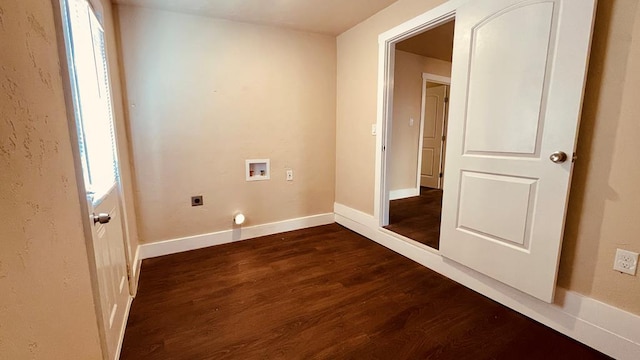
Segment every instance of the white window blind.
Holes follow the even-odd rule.
[[[104,32],[96,16],[86,0],[67,0],[68,27],[70,34],[72,65],[71,74],[74,87],[74,98],[81,157],[85,182],[88,192],[93,193],[93,199],[98,200],[108,193],[117,181],[119,176],[118,171],[111,99],[105,49]]]

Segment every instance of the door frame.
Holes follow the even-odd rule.
[[[452,78],[424,72],[422,74],[422,96],[420,125],[419,134],[418,153],[417,170],[416,189],[420,195],[421,179],[422,157],[422,152],[424,137],[423,133],[424,131],[424,120],[426,109],[426,86],[428,82],[450,86]],[[446,111],[446,105],[443,111],[442,124],[443,134],[446,133],[446,119],[448,115]],[[444,153],[444,146],[442,146],[440,157],[440,163],[439,170],[442,174],[445,154]],[[442,177],[438,181],[439,189],[442,189]],[[440,141],[444,143],[444,140]]]
[[[87,197],[87,191],[84,177],[78,137],[77,115],[75,110],[73,80],[69,67],[71,57],[68,51],[68,36],[64,17],[65,10],[62,0],[51,0],[53,12],[61,74],[66,113],[66,118],[68,127],[75,172],[80,215],[84,235],[94,307],[102,355],[104,359],[109,359],[108,341],[103,318],[103,312],[93,238],[93,216],[89,212]],[[118,175],[118,182],[113,186],[118,193],[118,206],[122,224],[124,254],[127,267],[127,276],[129,299],[127,307],[131,304],[134,295],[133,291],[137,285],[132,282],[136,280],[132,275],[134,259],[130,253],[131,244],[124,203],[124,193],[122,187],[122,178]],[[103,10],[98,0],[93,0],[86,0],[100,19]],[[116,157],[121,157],[118,148],[119,140],[117,136],[117,130],[113,133],[116,144]],[[111,88],[111,69],[107,59],[107,71],[109,75],[109,85]],[[119,356],[122,344],[121,338],[115,356]],[[122,174],[122,165],[119,160],[117,164],[119,174]],[[111,113],[115,114],[113,107],[113,99],[111,105]],[[129,309],[124,310],[128,319]],[[105,41],[105,53],[109,52]],[[114,115],[114,127],[118,126]]]
[[[457,8],[469,0],[449,0],[449,1],[425,13],[387,31],[379,35],[378,39],[379,45],[377,114],[376,130],[377,128],[375,171],[374,215],[380,228],[389,224],[389,179],[388,175],[390,164],[389,153],[387,149],[390,144],[391,136],[391,125],[393,114],[393,91],[395,60],[395,48],[397,43],[434,28],[455,18]]]

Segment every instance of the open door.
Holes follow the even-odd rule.
[[[447,173],[445,180],[440,251],[442,255],[547,302],[553,299],[575,149],[595,8],[595,0],[473,0],[460,5],[456,13],[456,19],[447,149],[446,153]]]
[[[123,229],[123,220],[120,214],[121,205],[117,153],[103,28],[87,0],[62,0],[63,22],[74,107],[79,151],[82,167],[89,218],[84,220],[90,223],[97,275],[97,288],[100,300],[98,306],[102,315],[99,321],[104,344],[109,359],[118,358],[118,347],[124,333],[127,315],[127,309],[130,299]]]
[[[427,83],[423,89],[425,93],[424,98],[423,120],[421,148],[420,179],[419,184],[423,187],[438,189],[442,188],[441,181],[443,176],[442,167],[442,153],[444,142],[445,107],[448,100],[448,85],[440,84]]]

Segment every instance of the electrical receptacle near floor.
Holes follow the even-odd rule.
[[[616,253],[615,258],[613,269],[618,271],[632,275],[635,275],[637,267],[639,255],[640,254],[629,251],[621,249],[617,249]]]
[[[191,196],[191,206],[202,206],[203,204],[203,196],[201,195]]]

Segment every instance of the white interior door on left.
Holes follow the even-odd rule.
[[[123,336],[126,323],[127,309],[130,299],[124,238],[123,223],[121,216],[121,208],[118,163],[104,34],[101,24],[87,0],[63,0],[63,19],[69,69],[74,106],[79,152],[86,194],[89,217],[87,221],[91,229],[100,303],[102,332],[109,359],[116,359],[118,355],[118,346]]]

